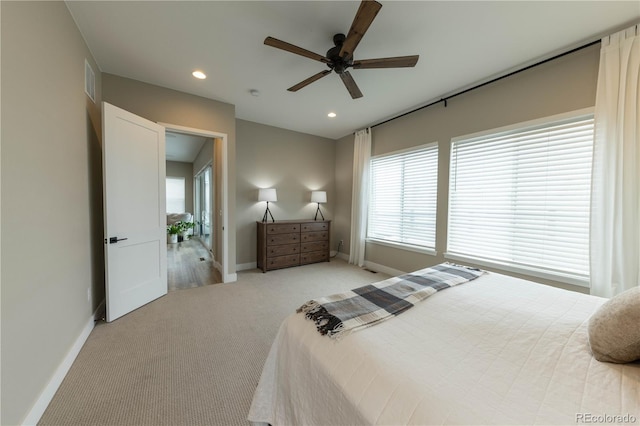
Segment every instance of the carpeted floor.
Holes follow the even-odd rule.
[[[236,283],[218,284],[173,292],[109,324],[99,323],[92,332],[72,367],[38,424],[47,425],[248,425],[246,418],[253,394],[272,341],[282,320],[308,299],[342,291],[387,278],[385,274],[374,274],[334,258],[330,263],[322,263],[262,273],[257,270],[240,272]]]

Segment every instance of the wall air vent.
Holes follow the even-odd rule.
[[[85,92],[95,104],[95,74],[89,62],[85,58]]]

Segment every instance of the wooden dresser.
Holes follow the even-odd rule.
[[[264,272],[270,270],[326,261],[330,260],[329,251],[330,221],[300,220],[288,220],[272,222],[257,222],[257,266]]]

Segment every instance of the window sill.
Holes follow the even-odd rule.
[[[589,279],[582,276],[559,272],[555,273],[540,269],[531,267],[512,265],[489,260],[451,253],[445,253],[444,258],[461,262],[468,262],[476,265],[489,267],[510,272],[521,274],[544,279],[582,287],[586,288],[590,288]]]
[[[365,241],[368,243],[385,246],[397,249],[415,252],[425,254],[431,255],[435,256],[437,253],[435,249],[430,248],[411,245],[407,244],[376,239],[371,238],[367,238]]]

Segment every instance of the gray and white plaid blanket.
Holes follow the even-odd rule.
[[[311,300],[297,309],[298,313],[302,312],[309,319],[314,321],[319,332],[323,335],[338,339],[354,331],[374,325],[400,314],[438,291],[470,281],[482,275],[484,271],[479,269],[448,263],[443,263],[435,266],[354,289],[347,292]]]

